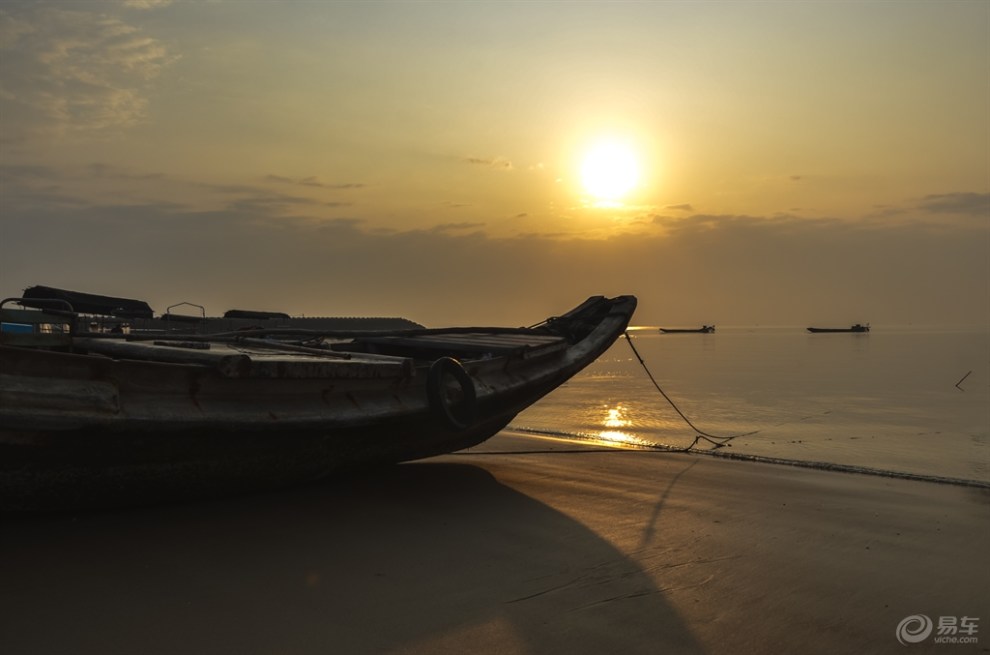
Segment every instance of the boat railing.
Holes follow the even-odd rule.
[[[200,305],[188,302],[181,302],[167,307],[165,313],[160,317],[164,324],[164,329],[166,333],[173,332],[178,332],[195,333],[204,328],[207,322],[205,307]],[[173,312],[172,310],[181,307],[191,307],[199,310],[199,315]]]

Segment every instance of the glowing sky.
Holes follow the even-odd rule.
[[[990,2],[846,2],[269,2],[133,0],[124,2],[4,2],[0,7],[0,293],[7,298],[36,283],[147,300],[159,312],[171,303],[194,301],[216,314],[233,307],[315,315],[402,315],[424,323],[533,323],[595,294],[636,293],[641,303],[636,322],[648,324],[989,323],[990,315]],[[604,138],[632,144],[639,183],[618,202],[595,203],[581,179],[584,154]]]

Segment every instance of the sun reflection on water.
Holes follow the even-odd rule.
[[[602,424],[606,429],[598,432],[598,438],[606,442],[619,443],[638,443],[638,439],[631,434],[620,429],[632,426],[632,421],[628,419],[625,413],[626,409],[623,405],[619,404],[614,407],[605,406],[605,412],[602,420]]]

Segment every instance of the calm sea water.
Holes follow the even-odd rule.
[[[973,329],[876,327],[868,334],[811,334],[799,327],[719,328],[715,334],[661,334],[655,327],[630,330],[636,348],[662,389],[699,431],[722,437],[735,436],[723,453],[976,481],[990,483],[990,331]],[[688,447],[697,435],[653,385],[624,337],[590,367],[513,420],[512,429],[612,442],[677,447]],[[702,441],[695,448],[710,449],[712,444]]]

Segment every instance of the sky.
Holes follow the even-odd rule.
[[[990,325],[990,3],[985,1],[805,2],[347,2],[122,0],[57,2],[8,0],[0,5],[0,296],[13,297],[34,284],[147,300],[158,314],[180,301],[204,305],[211,316],[235,307],[313,316],[403,316],[424,324],[528,325],[565,311],[591,295],[635,294],[640,302],[634,324],[657,325]],[[590,157],[604,143],[624,159]]]

